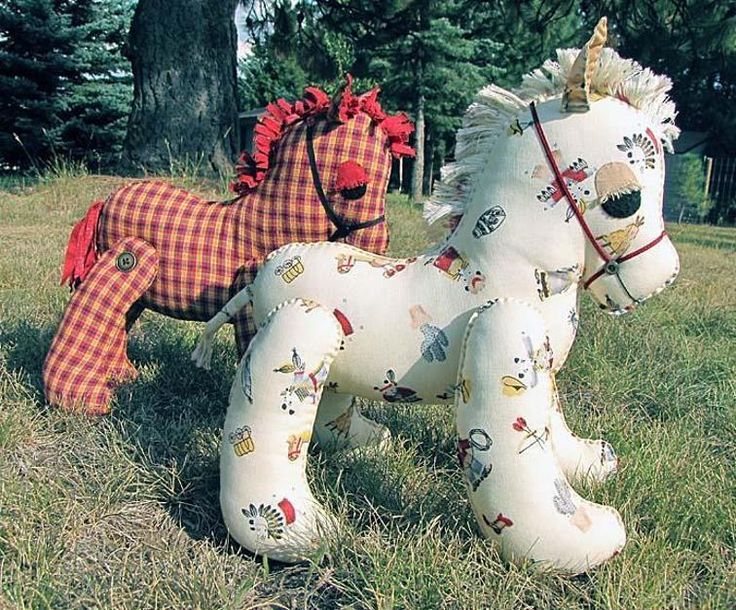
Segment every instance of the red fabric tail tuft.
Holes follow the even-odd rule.
[[[71,233],[67,246],[61,280],[62,285],[68,280],[69,286],[73,288],[85,279],[97,259],[96,241],[98,220],[105,201],[96,201],[88,210],[84,218],[75,225]]]

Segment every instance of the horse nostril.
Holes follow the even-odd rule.
[[[619,195],[613,195],[604,202],[601,206],[608,215],[615,218],[625,218],[637,212],[641,204],[641,192],[638,190],[627,193],[623,193]]]

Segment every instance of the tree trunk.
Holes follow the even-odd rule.
[[[425,127],[425,140],[424,144],[425,162],[423,180],[423,195],[432,195],[432,187],[434,160],[434,154],[435,142],[431,130],[428,131]]]
[[[416,152],[412,168],[411,191],[411,200],[416,202],[422,200],[422,194],[424,178],[424,150],[425,128],[424,110],[425,98],[420,92],[417,96],[415,104],[415,140],[414,147]]]
[[[134,99],[123,150],[122,171],[138,173],[142,170],[170,170],[173,165],[197,166],[203,170],[230,175],[237,146],[236,30],[233,18],[237,0],[139,0],[131,26],[127,53],[131,62],[134,78]]]

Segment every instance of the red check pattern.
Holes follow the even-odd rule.
[[[67,307],[60,326],[54,338],[43,368],[43,378],[46,396],[49,403],[92,414],[108,413],[114,384],[136,378],[137,372],[126,356],[126,336],[125,327],[126,313],[133,304],[148,288],[158,272],[158,259],[155,249],[143,240],[134,237],[122,240],[115,248],[106,251],[92,268],[87,278],[74,293],[71,306]],[[136,267],[127,272],[121,271],[115,264],[122,253],[132,254],[137,259]]]
[[[112,194],[101,209],[96,240],[97,251],[104,253],[71,299],[44,366],[44,382],[49,403],[96,413],[106,412],[114,379],[129,377],[134,369],[125,356],[125,313],[132,307],[128,320],[130,324],[145,307],[179,319],[206,320],[216,314],[237,290],[252,282],[259,265],[271,251],[287,243],[325,241],[336,230],[325,214],[315,189],[306,150],[306,122],[298,122],[284,135],[266,179],[254,190],[230,205],[209,202],[163,181],[140,181],[129,185]],[[382,216],[391,164],[387,135],[362,113],[342,124],[319,119],[314,124],[314,150],[324,191],[337,214],[352,224]],[[348,160],[362,165],[367,175],[366,195],[356,201],[344,198],[337,189],[338,167]],[[366,250],[383,254],[389,244],[385,222],[349,234],[344,241]],[[132,243],[151,250],[120,280],[114,257]],[[238,349],[242,353],[256,331],[247,309],[235,319]]]

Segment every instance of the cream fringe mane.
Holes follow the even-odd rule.
[[[462,127],[457,131],[455,161],[444,166],[441,171],[441,181],[424,207],[424,217],[430,224],[446,216],[459,216],[464,213],[469,201],[476,176],[481,174],[499,135],[506,133],[513,120],[534,101],[539,103],[561,95],[571,68],[580,51],[576,49],[557,50],[557,61],[548,60],[539,68],[524,76],[520,87],[512,92],[494,85],[483,87],[465,113]],[[617,97],[649,115],[658,124],[662,143],[668,151],[672,152],[672,141],[678,137],[680,130],[675,125],[676,109],[668,94],[672,84],[668,77],[656,74],[632,60],[623,58],[610,48],[604,48],[590,86],[593,99],[596,95]]]

